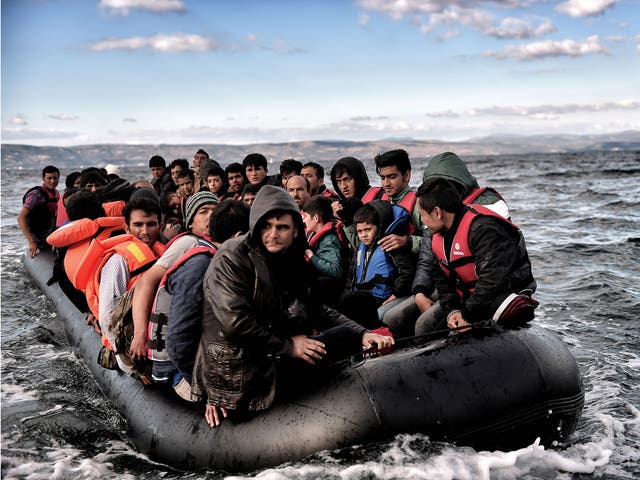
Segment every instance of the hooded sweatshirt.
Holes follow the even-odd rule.
[[[334,189],[337,192],[341,199],[345,198],[338,187],[336,180],[336,172],[339,166],[343,166],[346,171],[351,175],[355,182],[356,189],[356,193],[355,197],[359,199],[370,189],[370,182],[364,166],[362,162],[356,158],[352,157],[344,157],[337,161],[331,171],[331,178]]]

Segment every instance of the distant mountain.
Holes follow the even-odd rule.
[[[123,166],[145,166],[152,155],[159,154],[169,162],[177,158],[186,158],[191,161],[196,150],[202,147],[214,158],[224,165],[234,162],[240,162],[249,153],[260,152],[276,165],[285,158],[294,158],[303,162],[314,161],[324,164],[330,164],[345,156],[352,156],[362,159],[371,159],[378,153],[397,148],[405,148],[412,159],[426,158],[443,151],[453,151],[463,156],[538,153],[556,153],[590,151],[640,150],[640,131],[627,131],[613,134],[593,135],[537,135],[533,136],[497,135],[470,139],[465,141],[451,142],[435,140],[389,139],[377,141],[343,141],[337,140],[235,145],[200,144],[180,145],[148,145],[102,144],[67,147],[46,147],[12,144],[1,144],[1,169],[30,168],[41,168],[49,163],[59,167],[78,169],[89,166],[104,166],[108,164]]]

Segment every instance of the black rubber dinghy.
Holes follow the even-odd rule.
[[[444,440],[483,449],[513,449],[531,444],[539,437],[547,447],[564,440],[575,430],[584,402],[582,382],[575,359],[556,334],[535,326],[512,330],[488,327],[426,343],[398,348],[391,354],[369,358],[355,357],[318,374],[316,378],[278,384],[281,393],[272,408],[248,420],[239,421],[225,420],[219,428],[211,429],[204,420],[204,406],[187,404],[171,391],[145,387],[141,382],[119,372],[103,369],[96,361],[101,344],[98,336],[56,284],[46,286],[52,271],[53,255],[44,251],[33,259],[23,258],[32,279],[53,302],[70,341],[93,374],[98,384],[128,422],[130,437],[138,450],[161,462],[184,468],[204,467],[232,471],[248,471],[299,459],[318,451],[388,439],[399,433],[424,433],[434,440]]]

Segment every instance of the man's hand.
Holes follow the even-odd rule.
[[[221,424],[223,418],[227,418],[227,411],[224,407],[220,407],[206,403],[205,418],[208,424],[213,428]]]
[[[388,298],[383,301],[382,305],[385,305],[395,300],[396,300],[397,297],[393,294],[391,294]]]
[[[426,312],[435,302],[422,293],[418,293],[414,295],[415,302],[421,314],[422,313]]]
[[[382,335],[370,332],[368,332],[363,335],[362,340],[363,347],[370,348],[374,347],[380,350],[391,347],[395,343],[392,337]]]
[[[341,219],[340,215],[339,215],[343,208],[342,204],[338,201],[333,201],[331,205],[333,213],[333,216],[336,218]]]
[[[406,236],[402,236],[394,234],[390,234],[382,238],[378,242],[384,252],[388,252],[394,250],[407,247],[407,240]]]
[[[462,316],[461,312],[459,310],[455,310],[448,316],[447,320],[447,324],[450,329],[454,329],[465,326],[469,327],[469,328],[462,328],[451,333],[460,333],[468,330],[472,324],[468,323]]]
[[[142,360],[147,358],[147,351],[148,353],[147,343],[146,332],[142,335],[134,335],[129,352],[132,359],[135,360]]]
[[[38,247],[36,242],[33,241],[28,243],[28,249],[30,258],[34,258],[37,255]]]
[[[326,353],[325,346],[322,342],[309,338],[303,335],[299,335],[291,337],[293,344],[292,353],[292,357],[301,359],[310,364],[314,365],[316,360],[321,360]]]

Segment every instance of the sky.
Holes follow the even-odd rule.
[[[640,0],[232,0],[2,0],[1,5],[1,143],[64,146],[100,143],[158,144],[236,144],[317,140],[362,140],[405,139],[460,141],[490,135],[593,134],[640,130]]]

